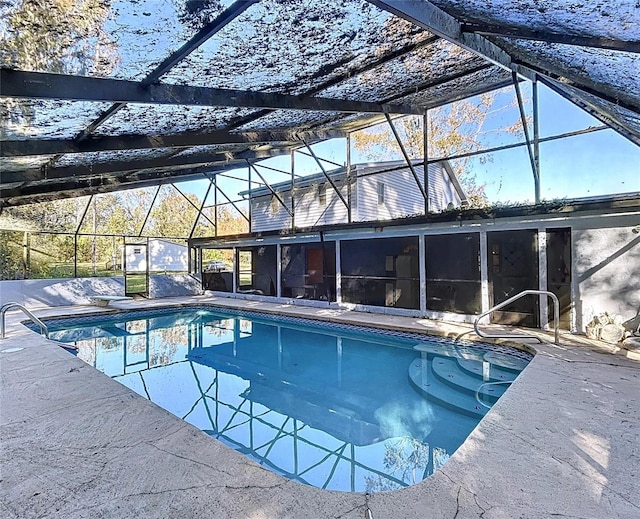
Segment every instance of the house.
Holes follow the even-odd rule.
[[[236,260],[224,287],[213,286],[204,288],[233,294],[235,298],[272,297],[286,303],[321,305],[453,321],[470,321],[493,306],[524,290],[551,291],[559,300],[559,323],[561,328],[581,332],[594,317],[606,311],[631,320],[637,319],[638,295],[640,286],[639,192],[619,195],[549,202],[544,204],[447,212],[371,222],[338,223],[305,230],[285,232],[281,229],[238,236],[191,239],[190,246],[197,249],[230,250]],[[530,296],[491,314],[491,323],[544,328],[553,321],[553,305],[546,297]]]
[[[351,221],[368,221],[385,220],[412,215],[425,214],[425,199],[410,168],[405,161],[395,161],[352,165],[348,175],[345,167],[326,172],[336,188],[335,190],[323,172],[295,179],[293,191],[293,209],[291,201],[292,197],[291,182],[284,182],[239,193],[250,200],[252,233],[290,228],[305,228],[349,222],[347,205],[351,206]],[[463,205],[467,198],[449,163],[444,161],[428,165],[428,190],[429,212],[436,212]],[[424,187],[424,162],[412,161],[413,169]]]

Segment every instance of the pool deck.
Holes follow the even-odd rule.
[[[539,518],[562,517],[604,519],[640,517],[640,355],[566,333],[561,335],[561,345],[522,340],[538,354],[447,463],[431,477],[405,490],[368,495],[325,491],[295,483],[274,474],[160,408],[19,324],[24,314],[7,313],[7,338],[0,342],[0,517],[13,518],[265,518],[401,519],[406,518]],[[196,296],[188,298],[117,302],[105,310],[144,308],[194,302],[454,336],[471,328],[422,319]],[[88,305],[39,309],[35,314],[41,317],[101,312],[106,309]],[[540,336],[551,342],[551,334],[540,332]]]

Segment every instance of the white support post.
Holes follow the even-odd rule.
[[[282,257],[281,244],[276,244],[276,262],[277,260],[276,271],[277,280],[276,287],[276,295],[279,299],[281,297],[282,289]]]
[[[538,242],[539,290],[547,291],[547,235],[544,227],[540,227],[538,230]],[[540,295],[539,298],[540,322],[540,329],[549,329],[548,308],[548,295]]]
[[[341,260],[340,262],[341,253],[340,240],[336,240],[335,244],[336,264],[336,303],[340,304],[342,303],[341,282]]]
[[[233,270],[232,283],[232,291],[234,294],[238,292],[237,291],[239,263],[237,255],[237,249],[235,246],[233,249],[232,272]]]
[[[419,296],[420,312],[422,316],[426,315],[427,307],[426,264],[426,256],[425,235],[420,233],[419,238]]]
[[[482,312],[488,311],[490,307],[488,272],[488,256],[487,233],[486,231],[480,231],[480,263],[481,285],[481,296]]]
[[[582,315],[578,315],[578,311],[582,309],[582,305],[580,301],[580,282],[578,274],[577,255],[574,246],[576,242],[575,230],[572,226],[570,233],[570,239],[571,249],[570,247],[571,263],[570,269],[571,275],[571,333],[581,333],[584,329]]]
[[[280,326],[277,326],[277,332],[278,354],[278,369],[282,369],[283,346],[282,339],[282,331]]]

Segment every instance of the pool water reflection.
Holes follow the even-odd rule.
[[[129,317],[125,314],[69,325],[59,322],[52,327],[51,339],[76,345],[78,357],[160,406],[273,471],[291,479],[317,487],[337,490],[374,492],[402,488],[424,479],[447,461],[487,411],[476,399],[475,390],[484,382],[510,374],[511,380],[527,362],[515,357],[512,363],[519,369],[506,370],[505,354],[408,338],[392,337],[345,328],[324,328],[295,319],[279,323],[270,318],[236,316],[200,308]],[[498,395],[482,394],[489,406]],[[452,382],[468,386],[474,378],[479,382],[474,387],[457,387]],[[493,354],[494,364],[484,360]]]

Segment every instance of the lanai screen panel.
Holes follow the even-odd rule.
[[[341,265],[342,301],[348,303],[409,309],[419,309],[419,273],[418,236],[409,236],[398,238],[372,238],[341,241]]]
[[[198,49],[163,78],[167,83],[186,83],[197,86],[218,87],[301,94],[316,91],[325,83],[355,72],[397,50],[428,38],[429,34],[378,9],[365,1],[282,1],[264,0],[251,7]]]
[[[94,135],[125,135],[134,134],[145,135],[174,134],[188,131],[193,132],[213,131],[225,128],[236,120],[246,116],[257,111],[252,109],[180,105],[155,105],[130,103],[120,110],[95,130]]]
[[[426,293],[428,310],[468,314],[478,314],[481,310],[480,238],[479,233],[457,233],[455,234],[429,235],[425,237],[426,271]]]
[[[113,0],[109,2],[85,0],[72,2],[3,2],[0,12],[5,37],[0,40],[4,50],[0,55],[2,66],[32,71],[77,74],[95,77],[106,77],[140,81],[171,53],[177,49],[199,29],[200,20],[206,16],[214,17],[233,2],[227,0],[216,2],[178,2],[171,0]],[[40,23],[29,23],[30,19],[37,19]]]
[[[426,109],[505,85],[510,79],[510,70],[496,68],[494,63],[439,37],[438,20],[425,29],[364,0],[263,0],[246,2],[165,0],[48,2],[18,0],[0,3],[0,65],[11,70],[41,72],[212,88],[233,88],[263,93],[329,97],[348,102],[403,103]],[[298,132],[316,130],[309,143],[326,138],[325,130],[350,131],[384,118],[381,113],[355,113],[324,107],[322,111],[214,106],[159,105],[152,98],[147,105],[44,99],[2,98],[0,109],[3,122],[1,140],[65,139],[71,142],[97,143],[102,138],[123,137],[121,149],[131,145],[126,154],[85,155],[89,151],[114,149],[110,147],[79,147],[72,156],[34,148],[31,157],[2,157],[3,170],[25,175],[22,187],[12,180],[3,184],[3,203],[25,203],[41,194],[58,197],[92,193],[99,189],[133,187],[126,182],[167,182],[181,166],[188,178],[201,173],[186,166],[204,164],[193,157],[206,152],[196,146],[185,163],[176,165],[176,156],[181,157],[190,137],[220,130],[233,143],[236,131],[256,132],[256,140],[248,138],[246,145],[224,144],[223,139],[199,140],[200,145],[219,143],[213,152],[229,154],[224,164],[212,159],[210,172],[233,168],[245,159],[257,160],[301,144]],[[436,6],[452,16],[463,34],[488,30],[484,39],[511,55],[507,66],[526,67],[550,81],[557,75],[560,89],[577,102],[588,103],[602,120],[611,119],[620,132],[640,143],[638,116],[640,109],[640,53],[599,48],[599,42],[637,49],[640,42],[640,9],[630,0],[597,0],[591,3],[566,0],[436,0],[424,6]],[[114,161],[114,172],[123,160],[131,160],[138,172],[101,179],[100,185],[76,184],[73,177],[62,182],[33,178],[36,168],[83,167],[93,161],[110,174],[109,161]],[[134,138],[152,136],[150,148],[160,147],[165,136],[179,136],[164,153],[140,148]],[[563,35],[581,37],[581,44],[550,43]],[[289,140],[268,133],[282,130]],[[274,142],[257,150],[255,142]],[[12,192],[4,198],[7,186]]]
[[[10,98],[0,98],[0,119],[2,123],[0,127],[0,139],[5,140],[26,140],[34,138],[56,138],[69,139],[75,137],[79,131],[91,122],[101,113],[111,105],[109,103],[97,102],[79,102],[60,100]]]
[[[640,27],[634,22],[638,16],[637,2],[624,0],[595,0],[587,1],[565,0],[504,0],[489,2],[485,0],[429,0],[434,4],[460,19],[471,21],[476,23],[502,25],[512,28],[548,32],[554,32],[562,34],[587,35],[595,37],[617,39],[624,41],[640,41]]]

